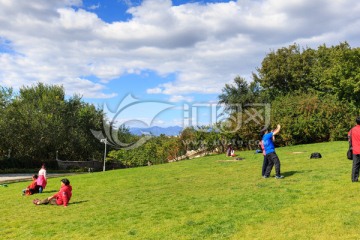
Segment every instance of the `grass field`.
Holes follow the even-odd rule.
[[[31,202],[35,198],[44,198],[57,192],[60,186],[60,178],[50,178],[45,193],[21,197],[21,190],[27,186],[29,182],[14,183],[0,189],[0,239],[7,239],[235,239],[360,239],[360,183],[351,183],[351,161],[346,159],[347,142],[332,142],[279,148],[277,152],[281,160],[283,179],[262,179],[261,174],[263,156],[252,151],[236,152],[245,160],[233,161],[223,155],[215,155],[173,163],[146,167],[78,175],[69,177],[73,188],[73,197],[68,208],[56,206],[36,206]],[[321,152],[323,159],[309,159],[311,152]]]

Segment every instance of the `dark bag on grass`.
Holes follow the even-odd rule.
[[[315,158],[322,158],[321,154],[317,152],[311,154],[310,159]]]
[[[350,132],[349,144],[349,148],[347,152],[347,157],[349,160],[353,160],[352,144],[352,129]]]

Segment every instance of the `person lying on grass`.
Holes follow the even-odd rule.
[[[35,193],[39,193],[39,186],[37,185],[37,181],[38,175],[34,174],[32,177],[32,182],[27,188],[22,190],[23,194],[22,192],[23,197],[25,195],[31,195]]]
[[[62,205],[65,207],[67,207],[70,200],[72,196],[72,186],[70,185],[70,181],[67,179],[65,178],[61,180],[61,187],[58,193],[54,195],[43,200],[35,199],[34,198],[33,203],[36,205],[40,205],[45,204],[45,205],[50,203],[52,205]]]

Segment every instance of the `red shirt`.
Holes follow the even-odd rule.
[[[53,196],[57,199],[56,200],[57,205],[62,205],[67,206],[69,201],[70,201],[72,194],[72,187],[71,185],[65,186],[67,185],[63,185],[60,189],[60,191],[56,194]]]
[[[352,143],[353,154],[360,154],[360,125],[357,125],[351,129],[348,134],[349,138],[350,136],[351,133]]]

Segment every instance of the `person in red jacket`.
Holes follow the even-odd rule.
[[[65,207],[67,207],[70,200],[72,196],[72,186],[70,185],[70,181],[67,179],[65,178],[61,180],[61,187],[58,193],[43,200],[36,199],[32,202],[36,205],[47,204],[51,203],[49,204],[53,205],[62,205]]]
[[[353,155],[352,176],[351,175],[352,181],[353,182],[358,182],[360,166],[360,117],[359,115],[356,119],[356,121],[357,125],[352,128],[348,133],[349,141],[352,145]]]
[[[27,188],[22,190],[23,194],[22,192],[23,197],[25,195],[31,195],[35,193],[39,193],[39,186],[37,184],[37,179],[38,177],[35,173],[32,177],[32,182]]]

